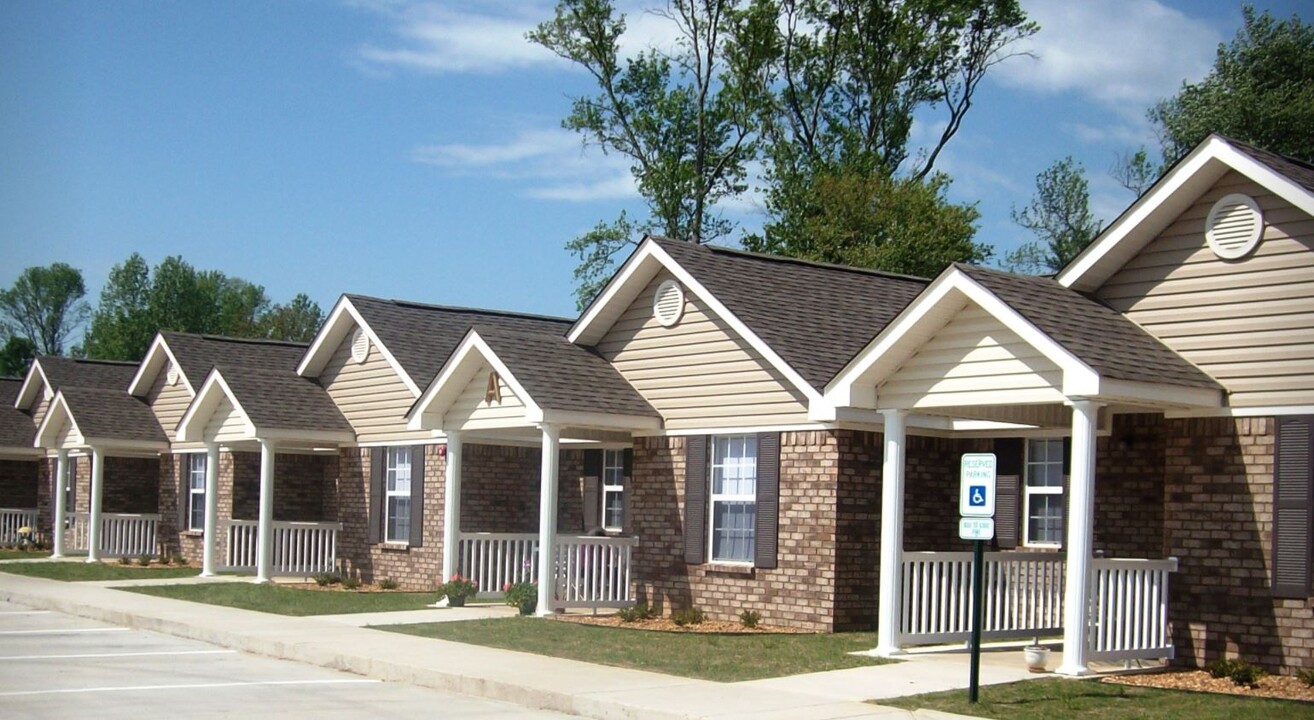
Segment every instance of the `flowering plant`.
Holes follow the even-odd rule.
[[[521,615],[529,615],[533,613],[537,605],[538,593],[537,583],[526,581],[508,583],[503,587],[504,597],[507,604],[518,609]]]
[[[471,580],[455,573],[448,582],[439,584],[438,591],[440,599],[445,596],[451,604],[459,606],[467,599],[476,595],[478,591],[476,584]]]

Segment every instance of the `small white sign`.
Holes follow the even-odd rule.
[[[996,456],[992,453],[968,453],[963,455],[961,460],[960,493],[960,517],[991,517],[995,514]]]
[[[994,538],[994,518],[962,517],[959,523],[959,538],[965,540],[990,540]]]

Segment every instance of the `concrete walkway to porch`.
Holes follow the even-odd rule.
[[[913,712],[858,702],[858,698],[889,697],[923,691],[920,685],[909,687],[909,677],[959,674],[964,684],[967,672],[953,673],[937,663],[918,661],[864,669],[862,674],[823,673],[769,681],[724,684],[389,633],[352,626],[337,618],[281,616],[122,592],[109,587],[0,574],[0,599],[40,609],[50,609],[115,624],[195,639],[247,652],[343,670],[383,680],[408,683],[600,719],[623,718],[669,720],[701,719],[806,720],[944,718],[943,714],[924,711]],[[372,620],[395,623],[410,613],[379,613]],[[475,606],[464,610],[473,614],[490,612],[494,608]],[[415,611],[454,614],[455,610]]]

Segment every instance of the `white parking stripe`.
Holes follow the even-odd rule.
[[[377,684],[383,681],[372,679],[354,679],[347,679],[268,681],[207,683],[168,685],[156,685],[80,688],[49,690],[38,690],[7,692],[0,692],[0,697],[10,697],[42,695],[135,691],[194,689],[265,686],[326,685],[331,684]]]
[[[107,627],[105,628],[84,628],[50,629],[20,630],[0,631],[0,635],[51,635],[85,633],[124,632],[129,628],[115,627]]]
[[[51,611],[0,611],[0,615],[46,615],[51,613]]]
[[[15,656],[0,656],[0,661],[31,660],[60,659],[77,659],[123,657],[173,656],[182,655],[202,655],[235,654],[236,650],[189,650],[185,651],[161,651],[87,654],[39,655]]]

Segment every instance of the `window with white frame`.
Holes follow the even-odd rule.
[[[386,499],[385,543],[406,543],[410,541],[411,463],[411,447],[389,447],[386,453],[385,493]]]
[[[711,484],[711,512],[710,557],[713,562],[753,563],[755,547],[757,474],[757,439],[755,435],[712,437]]]
[[[1060,439],[1028,439],[1026,449],[1025,484],[1024,489],[1025,544],[1036,546],[1059,546],[1062,542],[1063,525],[1064,455],[1064,441]]]
[[[602,509],[601,525],[608,531],[622,531],[624,522],[623,489],[625,450],[609,450],[603,450]]]
[[[205,497],[206,482],[205,484],[207,458],[205,454],[195,453],[187,455],[188,499],[187,528],[194,531],[204,529]]]

